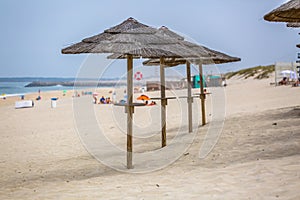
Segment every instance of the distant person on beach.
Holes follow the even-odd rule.
[[[74,97],[80,97],[80,93],[77,92],[79,91],[75,91],[74,93]]]
[[[105,99],[103,95],[100,100],[101,105],[102,104],[105,104]]]
[[[287,77],[283,77],[283,78],[280,82],[279,80],[279,85],[287,85]]]
[[[109,96],[107,99],[106,97],[106,104],[110,104],[111,102],[111,100]]]
[[[115,103],[116,103],[116,92],[114,91],[112,95],[112,102]]]
[[[293,87],[299,87],[300,85],[300,78],[296,79],[298,80],[293,84]]]
[[[95,96],[93,96],[94,102],[94,104],[97,104],[97,97]]]
[[[226,78],[222,78],[222,86],[225,87],[227,86],[225,79]]]
[[[39,88],[38,93],[38,98],[37,96],[36,100],[41,100],[41,93],[40,95],[41,91]]]
[[[128,98],[126,90],[124,90],[124,101],[127,102],[127,98]]]
[[[147,105],[150,105],[148,106],[156,105],[156,102],[155,101],[151,101],[151,103]]]

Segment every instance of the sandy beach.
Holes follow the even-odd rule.
[[[214,149],[203,159],[199,159],[199,150],[210,125],[209,117],[212,112],[212,101],[215,89],[210,87],[212,94],[207,96],[207,107],[208,125],[195,128],[193,141],[186,151],[179,158],[169,165],[159,170],[143,173],[120,172],[104,165],[91,156],[84,146],[77,132],[76,120],[74,120],[73,93],[68,91],[66,97],[60,92],[42,92],[42,101],[35,101],[34,108],[14,109],[14,103],[19,97],[0,99],[0,170],[0,199],[179,199],[300,199],[300,96],[300,87],[283,86],[275,87],[269,83],[274,82],[273,78],[259,80],[234,78],[227,81],[228,86],[224,89],[226,114],[224,126],[219,139]],[[83,96],[78,98],[89,100],[94,109],[97,120],[102,123],[102,128],[107,137],[121,149],[125,148],[126,141],[125,136],[110,115],[115,108],[111,105],[92,105],[92,96]],[[134,139],[134,152],[144,152],[160,148],[160,134],[155,134],[148,138],[140,138]],[[182,116],[178,114],[177,102],[170,102],[167,107],[168,115],[167,129],[169,141],[174,137],[172,130],[178,128],[178,121]],[[50,97],[59,97],[56,108],[51,108]],[[152,110],[159,113],[159,105],[143,108],[147,112]],[[100,89],[98,93],[108,97],[110,89]],[[156,126],[150,132],[158,133],[160,124],[158,119]],[[38,94],[26,95],[26,99],[35,99]],[[141,116],[143,111],[136,109],[135,116]],[[158,96],[159,92],[145,93],[150,96]],[[143,136],[143,131],[134,133]],[[143,123],[138,117],[136,123]],[[125,158],[119,162],[125,164]],[[151,118],[144,117],[148,122]],[[186,106],[184,99],[182,105]],[[195,115],[200,112],[194,111]],[[176,143],[172,145],[176,148]]]

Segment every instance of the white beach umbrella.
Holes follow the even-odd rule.
[[[296,79],[297,77],[297,75],[294,71],[290,70],[284,70],[279,73],[286,77],[293,78],[291,79]]]

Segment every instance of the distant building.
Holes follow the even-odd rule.
[[[206,75],[208,76],[203,76],[203,83],[204,87],[221,87],[222,85],[222,77],[219,75]],[[193,88],[200,88],[200,75],[194,75],[192,78]]]
[[[146,84],[147,91],[156,91],[160,90],[160,82],[156,81],[147,81]]]
[[[222,85],[222,77],[218,75],[209,75],[206,77],[206,81],[207,87],[221,87]]]
[[[203,83],[204,87],[221,87],[222,85],[222,77],[218,75],[206,75],[208,76],[203,76]],[[182,89],[187,88],[187,78],[184,78],[178,81],[166,81],[166,90],[168,90],[173,89],[171,90]],[[156,91],[160,90],[160,81],[147,81],[146,84],[147,91]],[[194,88],[200,88],[200,77],[199,75],[195,75],[191,77],[192,87]]]
[[[182,80],[178,81],[166,81],[166,82],[165,86],[166,90],[171,90],[171,89],[173,90],[186,88],[186,86],[187,84]],[[156,91],[161,89],[161,86],[159,81],[147,81],[146,84],[147,91]]]

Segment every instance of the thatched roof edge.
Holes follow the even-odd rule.
[[[298,0],[292,0],[288,2],[273,10],[264,16],[264,19],[268,21],[281,22],[300,22],[300,1]]]
[[[97,42],[105,40],[111,36],[119,33],[128,31],[134,29],[139,28],[143,28],[150,27],[146,25],[139,22],[135,19],[131,17],[128,18],[128,19],[117,25],[108,29],[107,29],[102,33],[98,34],[94,36],[89,37],[82,40],[84,42]]]
[[[300,21],[299,23],[295,22],[294,23],[290,22],[288,24],[287,22],[287,27],[296,28],[300,28]]]

